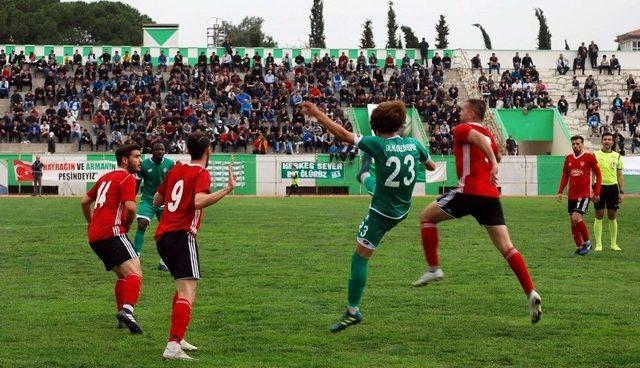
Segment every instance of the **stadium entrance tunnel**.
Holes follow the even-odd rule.
[[[492,109],[495,119],[503,134],[505,141],[510,135],[518,143],[518,155],[563,155],[571,150],[570,139],[570,135],[562,117],[556,109],[535,109],[531,110],[509,109]]]

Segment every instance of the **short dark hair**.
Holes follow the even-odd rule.
[[[201,132],[197,131],[189,135],[187,139],[187,149],[191,157],[191,159],[195,160],[199,159],[203,156],[210,144],[210,140],[206,135]]]
[[[131,155],[132,151],[139,150],[140,152],[141,148],[139,145],[135,144],[126,144],[117,148],[115,152],[116,160],[118,165],[121,165],[124,158],[128,158]]]
[[[601,139],[602,139],[606,136],[610,136],[613,140],[614,138],[614,134],[610,132],[605,132],[601,134]]]
[[[467,103],[475,113],[480,120],[484,120],[486,112],[486,104],[483,100],[479,99],[472,98],[472,99],[467,100]]]
[[[574,140],[580,140],[582,144],[583,142],[584,144],[584,138],[580,135],[575,135],[570,138],[570,139],[573,143]]]
[[[401,129],[404,126],[406,118],[406,106],[402,101],[398,100],[388,101],[383,102],[376,107],[371,114],[370,123],[373,130],[385,134],[389,134],[394,133]]]

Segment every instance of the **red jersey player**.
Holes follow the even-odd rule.
[[[582,136],[573,136],[571,139],[573,153],[566,156],[563,168],[562,176],[557,196],[558,201],[562,201],[562,194],[567,184],[569,185],[568,196],[568,211],[571,222],[571,229],[575,244],[577,248],[574,254],[583,255],[588,254],[591,247],[588,230],[583,220],[583,216],[587,211],[592,195],[595,202],[599,200],[602,178],[601,172],[594,154],[583,150],[584,140]],[[596,175],[596,181],[594,191],[592,192],[592,172]]]
[[[229,179],[226,187],[214,193],[210,193],[211,179],[210,173],[206,169],[210,152],[210,141],[203,133],[197,132],[189,135],[187,139],[187,148],[191,157],[190,164],[176,164],[169,172],[155,194],[154,206],[164,205],[165,209],[155,234],[158,253],[167,266],[175,280],[176,292],[173,298],[169,340],[162,356],[166,359],[193,360],[184,351],[192,351],[198,349],[184,341],[184,336],[190,320],[191,310],[195,297],[197,282],[201,277],[199,266],[198,250],[196,236],[202,220],[202,209],[216,203],[232,191],[236,183],[236,179],[229,166],[228,171]]]
[[[479,122],[485,118],[486,105],[482,100],[470,99],[465,104],[461,113],[462,123],[455,128],[453,132],[457,174],[459,178],[458,187],[431,203],[421,214],[421,233],[424,253],[429,269],[412,285],[419,286],[442,279],[444,274],[441,268],[438,253],[438,245],[439,237],[436,225],[440,222],[469,215],[473,216],[479,224],[485,227],[494,245],[501,253],[518,279],[527,298],[532,323],[537,323],[541,316],[541,299],[535,289],[524,260],[518,251],[513,247],[504,218],[497,186],[497,175],[500,156],[493,135]]]
[[[136,209],[136,179],[132,174],[140,171],[141,159],[140,146],[133,144],[120,146],[115,152],[118,168],[101,176],[95,184],[83,198],[81,203],[84,216],[89,224],[88,229],[88,240],[91,247],[102,261],[107,271],[113,270],[117,275],[115,290],[116,303],[118,312],[117,317],[120,324],[126,325],[131,333],[138,334],[143,333],[133,316],[134,307],[140,294],[142,273],[138,256],[128,238],[126,234],[135,217]],[[91,207],[94,201],[96,206]]]

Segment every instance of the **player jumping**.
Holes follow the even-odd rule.
[[[594,232],[595,238],[595,251],[602,251],[602,233],[603,221],[605,206],[607,210],[610,238],[610,249],[614,251],[620,251],[621,249],[617,243],[617,211],[623,199],[623,187],[624,183],[623,178],[623,166],[622,159],[620,154],[611,150],[614,143],[614,138],[612,133],[607,132],[602,134],[601,140],[602,144],[602,149],[594,153],[602,174],[602,183],[600,201],[594,202],[595,214]]]
[[[170,159],[165,157],[165,146],[161,143],[155,143],[152,148],[152,157],[146,159],[142,162],[141,169],[137,176],[139,180],[143,181],[142,186],[142,195],[137,214],[137,229],[134,241],[134,249],[140,256],[144,243],[145,231],[155,215],[159,221],[163,211],[163,206],[157,207],[153,205],[153,198],[159,186],[166,176],[169,170],[174,166],[174,162]],[[164,271],[169,271],[161,259],[158,265],[158,269]]]
[[[132,174],[140,171],[140,147],[136,145],[123,145],[118,148],[115,153],[118,169],[104,174],[87,193],[83,198],[81,203],[84,216],[89,224],[88,229],[88,240],[92,249],[102,261],[107,271],[113,270],[117,275],[115,286],[115,293],[118,321],[128,327],[131,333],[138,334],[143,333],[133,315],[134,307],[137,302],[141,289],[142,274],[138,255],[128,239],[126,234],[135,217],[136,205],[136,179]],[[91,206],[95,200],[95,207]]]
[[[198,350],[184,340],[184,335],[189,324],[197,283],[200,278],[198,250],[196,236],[202,220],[202,210],[207,207],[216,203],[232,191],[237,182],[230,165],[228,169],[229,180],[226,187],[214,193],[210,193],[211,177],[207,168],[210,152],[210,141],[203,133],[197,132],[189,135],[187,139],[187,147],[192,160],[188,164],[176,164],[169,172],[154,197],[154,206],[166,205],[155,235],[158,253],[167,266],[175,280],[176,291],[173,297],[169,340],[163,354],[164,359],[194,360],[184,352]]]
[[[411,200],[416,177],[416,164],[421,163],[429,170],[435,170],[435,163],[431,161],[427,151],[420,142],[413,138],[402,138],[396,133],[405,124],[406,108],[401,101],[382,102],[371,114],[371,126],[377,136],[365,136],[355,135],[333,121],[315,105],[309,102],[301,103],[304,113],[315,118],[340,141],[351,144],[355,144],[358,148],[372,156],[376,162],[376,184],[369,210],[360,226],[356,236],[356,246],[351,263],[351,275],[348,285],[348,309],[338,322],[329,329],[333,332],[338,332],[363,321],[359,307],[367,279],[368,262],[385,234],[406,218],[411,206]]]
[[[601,172],[596,158],[594,154],[583,150],[584,140],[582,136],[576,135],[571,138],[573,153],[566,156],[563,167],[562,176],[557,195],[558,202],[562,201],[562,194],[567,184],[569,185],[568,194],[568,212],[571,222],[571,229],[574,241],[577,248],[574,254],[581,255],[587,255],[592,245],[589,239],[589,234],[586,225],[583,220],[583,216],[586,212],[588,208],[590,200],[593,194],[594,202],[598,202],[600,198],[600,194],[602,178]],[[595,187],[592,195],[592,171],[596,177]]]
[[[489,130],[481,124],[485,117],[486,105],[482,100],[470,99],[465,104],[461,113],[462,123],[455,128],[453,132],[456,169],[459,180],[458,187],[431,203],[421,214],[421,233],[424,253],[429,269],[412,285],[421,286],[442,279],[444,274],[441,268],[438,253],[439,236],[437,226],[440,222],[469,215],[473,216],[479,224],[485,227],[494,245],[501,253],[518,279],[527,298],[532,323],[537,323],[541,316],[541,299],[535,289],[524,260],[511,241],[503,214],[497,186],[497,175],[500,156],[493,136]]]

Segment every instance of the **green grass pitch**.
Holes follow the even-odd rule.
[[[440,224],[441,258],[446,280],[419,289],[409,286],[425,269],[419,234],[418,213],[433,198],[417,198],[410,216],[388,235],[370,262],[369,279],[361,307],[366,321],[335,336],[327,331],[345,309],[348,272],[357,227],[365,213],[370,199],[363,197],[323,198],[247,198],[231,197],[206,210],[198,239],[202,274],[187,340],[200,348],[197,362],[163,362],[161,357],[168,331],[173,279],[155,269],[158,259],[152,238],[156,223],[149,228],[143,253],[143,290],[136,312],[145,334],[137,337],[116,328],[112,273],[106,273],[88,245],[78,198],[9,198],[0,200],[1,225],[0,256],[0,367],[359,367],[640,367],[640,259],[638,241],[640,199],[626,199],[619,216],[619,242],[624,252],[608,252],[608,225],[604,224],[605,253],[574,257],[565,202],[559,204],[552,198],[504,198],[503,205],[513,241],[525,258],[543,301],[543,317],[539,325],[531,325],[523,293],[503,258],[491,245],[486,234],[471,218]],[[593,209],[587,215],[587,225],[592,232]]]

